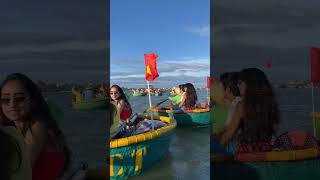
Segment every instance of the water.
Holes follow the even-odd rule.
[[[276,96],[280,107],[281,115],[281,121],[282,121],[280,125],[278,135],[286,131],[295,130],[302,130],[313,134],[313,126],[312,119],[309,115],[310,112],[312,112],[312,93],[311,89],[276,89]],[[320,89],[315,89],[315,94],[314,98],[315,104],[315,111],[320,111]]]
[[[129,180],[154,179],[166,179],[170,180],[183,179],[210,179],[209,138],[209,128],[197,127],[185,127],[181,128],[177,127],[174,131],[174,136],[168,153],[160,162],[139,176],[129,178]],[[106,111],[72,112],[70,104],[71,100],[71,93],[62,92],[60,93],[45,93],[44,95],[52,101],[60,106],[64,110],[65,119],[61,126],[67,138],[68,145],[73,153],[73,157],[77,160],[86,160],[91,168],[100,168],[104,166],[106,131]],[[313,133],[312,119],[308,115],[312,110],[311,89],[276,89],[276,95],[281,111],[281,118],[282,122],[279,128],[279,134],[286,131],[298,129]],[[133,97],[131,96],[129,100],[135,112],[141,113],[149,107],[148,96],[140,97]],[[316,111],[320,111],[320,89],[315,89],[315,107]],[[200,101],[206,101],[206,90],[197,90]],[[168,97],[164,95],[159,97],[151,96],[154,105]]]
[[[210,175],[209,171],[210,167],[210,151],[209,146],[210,141],[209,137],[210,131],[209,127],[177,127],[174,131],[174,136],[171,144],[169,148],[169,152],[167,154],[160,162],[150,169],[144,172],[143,175],[138,176],[129,178],[129,180],[135,180],[148,179],[159,180],[165,179],[169,180],[186,179],[210,179]],[[135,112],[142,113],[145,109],[149,107],[148,96],[138,97],[133,97],[131,96],[129,100],[132,107]],[[206,90],[197,90],[198,97],[199,101],[203,102],[207,102],[206,95],[207,97]],[[152,101],[152,105],[155,105],[168,97],[165,93],[163,96],[151,96]],[[170,102],[166,102],[159,106],[166,106]]]
[[[105,147],[107,131],[106,116],[106,111],[89,111],[77,112],[71,110],[71,93],[67,92],[62,92],[58,93],[44,93],[44,96],[48,98],[62,109],[64,113],[64,121],[60,125],[66,137],[68,145],[72,153],[72,157],[77,161],[86,161],[90,168],[102,168],[105,164]]]

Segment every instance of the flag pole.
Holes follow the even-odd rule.
[[[151,98],[150,91],[149,81],[147,80],[148,93],[149,99],[149,104],[150,110],[152,106],[151,102]]]
[[[151,99],[150,90],[149,81],[147,80],[148,91],[149,101],[149,105],[151,112],[151,120],[153,120],[153,116],[152,107]],[[152,130],[154,130],[154,127],[152,122]]]

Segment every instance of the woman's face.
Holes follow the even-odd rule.
[[[111,87],[110,94],[112,100],[116,100],[120,97],[120,93],[117,88],[113,87],[112,89]]]
[[[224,94],[224,96],[227,100],[231,100],[231,99],[233,95],[230,88],[228,86],[224,91],[225,96]]]
[[[240,93],[241,96],[244,96],[245,95],[246,87],[246,83],[243,81],[239,80],[238,82],[238,86]]]
[[[31,103],[30,98],[23,86],[21,82],[17,80],[13,80],[6,83],[3,87],[1,91],[1,108],[3,112],[4,115],[11,121],[23,121],[24,119],[30,111],[31,109]]]

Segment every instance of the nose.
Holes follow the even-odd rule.
[[[10,106],[8,107],[15,107],[17,103],[16,102],[14,99],[15,98],[11,98],[8,105]]]

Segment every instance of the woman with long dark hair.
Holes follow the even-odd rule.
[[[264,73],[260,70],[256,68],[249,68],[241,71],[239,75],[238,87],[243,100],[236,105],[230,124],[224,133],[220,141],[222,145],[227,145],[232,140],[237,143],[237,152],[257,152],[270,151],[272,148],[271,141],[276,132],[276,127],[280,122],[278,106],[275,97],[272,87]]]
[[[123,121],[127,120],[131,115],[132,113],[132,109],[129,102],[126,97],[125,94],[121,88],[117,85],[113,85],[112,87],[111,85],[110,91],[111,101],[114,101],[117,106],[118,113],[120,114],[120,119]]]
[[[18,73],[14,73],[7,76],[1,85],[0,90],[1,91],[0,95],[1,105],[0,116],[5,126],[14,126],[23,136],[28,148],[32,166],[32,180],[55,180],[63,174],[68,165],[70,157],[70,153],[66,145],[66,142],[63,133],[59,128],[56,121],[55,121],[50,113],[49,108],[46,102],[36,84],[26,76]]]
[[[191,83],[188,83],[184,85],[185,93],[185,99],[182,95],[182,99],[180,103],[179,102],[179,107],[185,107],[182,109],[186,110],[190,110],[194,109],[197,101],[197,95],[196,91],[194,87]]]

